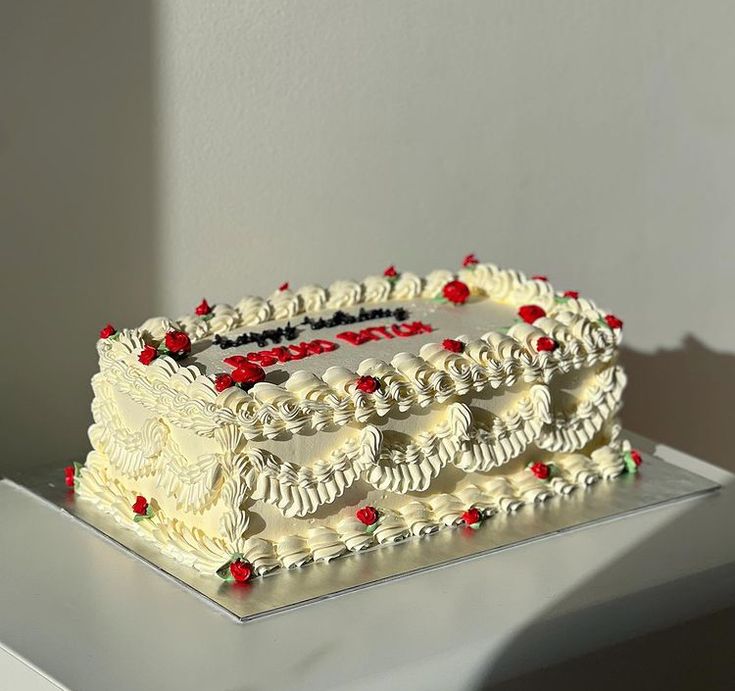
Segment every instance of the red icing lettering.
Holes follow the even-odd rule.
[[[371,335],[375,335],[377,333],[378,335],[388,339],[394,338],[394,335],[389,332],[386,326],[381,326],[379,327],[371,327],[365,330],[371,333]]]
[[[269,351],[265,351],[273,357],[277,359],[278,362],[283,363],[290,361],[293,359],[290,352],[286,347],[282,346],[278,346],[273,348]]]
[[[416,321],[411,323],[394,324],[391,329],[394,334],[399,337],[407,337],[423,333],[429,333],[433,331],[433,326]]]
[[[331,352],[338,348],[337,344],[327,340],[321,339],[315,339],[306,344],[309,354],[319,354],[323,352]]]
[[[271,366],[277,363],[283,363],[295,360],[299,360],[309,356],[333,351],[339,347],[336,343],[322,339],[314,339],[314,340],[286,346],[278,346],[271,349],[248,353],[244,356],[232,356],[224,359],[224,363],[236,368],[248,362],[256,363],[263,367]]]
[[[246,359],[251,362],[258,364],[264,367],[272,365],[276,363],[277,359],[267,351],[258,351],[258,352],[247,353]]]
[[[403,323],[405,324],[396,324],[392,325],[391,329],[394,334],[399,337],[406,337],[414,335],[414,332],[410,325]]]
[[[416,330],[413,332],[417,334],[422,333],[429,333],[433,332],[433,328],[430,324],[425,324],[422,322],[417,321],[412,323],[411,326]]]
[[[365,329],[358,332],[349,331],[336,334],[336,337],[346,341],[354,345],[361,345],[369,341],[376,340],[380,340],[380,336],[373,334],[371,334],[369,329]]]
[[[297,344],[290,344],[288,347],[289,352],[293,360],[298,360],[302,359],[308,356],[308,347],[306,343]]]
[[[248,360],[245,356],[237,355],[228,357],[223,360],[224,363],[236,368],[240,367],[248,361]]]

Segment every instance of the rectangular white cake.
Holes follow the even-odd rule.
[[[635,470],[640,457],[619,439],[618,413],[626,377],[617,362],[622,323],[572,291],[556,292],[547,280],[477,263],[471,255],[460,272],[436,271],[424,278],[389,268],[384,275],[291,291],[286,284],[267,299],[248,296],[235,305],[201,303],[194,314],[175,320],[154,317],[135,329],[104,329],[98,344],[100,371],[94,377],[92,451],[71,480],[80,498],[91,502],[160,547],[161,551],[206,573],[242,581],[280,567],[293,567],[464,524],[477,526],[497,512],[512,512],[524,504],[538,504],[580,486]]]

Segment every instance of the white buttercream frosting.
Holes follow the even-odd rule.
[[[95,376],[94,424],[89,432],[94,449],[79,477],[78,493],[181,561],[210,574],[239,553],[260,575],[279,567],[291,568],[458,525],[468,507],[478,508],[484,517],[543,502],[603,479],[613,479],[626,470],[616,421],[626,377],[615,361],[621,332],[606,325],[603,312],[587,299],[561,299],[548,282],[483,264],[458,272],[436,271],[423,278],[403,271],[394,278],[371,276],[361,282],[337,281],[327,289],[316,286],[279,290],[268,298],[244,297],[237,305],[215,304],[208,315],[148,319],[143,325],[98,342],[100,373]],[[456,333],[427,334],[415,349],[410,338],[394,338],[389,349],[367,343],[360,364],[320,366],[322,354],[302,361],[281,380],[258,383],[248,393],[233,387],[218,393],[213,380],[218,370],[204,371],[201,363],[160,356],[147,366],[137,360],[143,347],[177,328],[187,332],[195,345],[242,328],[297,321],[301,315],[393,302],[426,305],[423,313],[461,327]],[[532,324],[509,319],[502,330],[460,318],[484,300],[506,306],[539,305],[547,314]],[[458,278],[470,287],[472,304],[432,315],[445,284]],[[547,482],[512,464],[535,454],[554,464],[555,472]],[[154,519],[133,523],[129,505],[139,491],[156,501]],[[369,498],[379,506],[380,520],[370,531],[354,517],[355,501]],[[357,387],[360,376],[376,377],[380,387],[370,394]],[[442,346],[446,334],[464,344],[457,353]],[[540,338],[553,339],[554,349],[539,349]],[[562,377],[573,377],[562,396]]]

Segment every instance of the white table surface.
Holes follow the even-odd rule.
[[[724,485],[718,492],[619,518],[432,571],[428,571],[245,624],[239,624],[56,509],[0,481],[0,689],[146,690],[333,689],[473,689],[735,604],[735,476],[675,450],[635,438],[636,445]]]

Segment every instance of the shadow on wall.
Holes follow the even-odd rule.
[[[149,2],[100,3],[72,0],[56,3],[30,1],[4,4],[0,28],[0,220],[3,265],[0,275],[4,305],[13,300],[19,308],[6,312],[0,356],[3,367],[3,401],[0,416],[3,443],[0,476],[14,465],[59,459],[60,463],[86,452],[92,393],[89,382],[97,364],[95,345],[98,330],[107,322],[130,325],[157,311],[155,212],[154,105],[155,86],[152,71],[153,14]]]
[[[687,335],[680,349],[661,350],[648,354],[624,348],[622,354],[622,360],[628,375],[628,385],[624,397],[623,419],[625,426],[650,438],[690,453],[729,470],[735,472],[735,458],[725,445],[726,432],[734,423],[732,398],[735,387],[735,354],[722,353],[711,350],[692,335]]]

